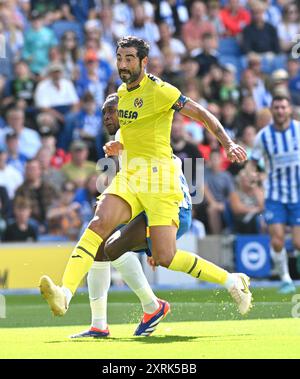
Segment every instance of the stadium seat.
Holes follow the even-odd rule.
[[[54,32],[59,40],[60,40],[63,35],[66,31],[73,31],[76,35],[78,39],[80,45],[82,45],[84,41],[84,36],[82,27],[78,22],[72,21],[60,21],[62,20],[54,22],[51,27]]]
[[[226,37],[228,38],[222,38],[219,40],[219,44],[218,51],[221,57],[222,55],[229,56],[233,56],[238,57],[242,54],[241,53],[240,47],[236,39],[231,37]]]

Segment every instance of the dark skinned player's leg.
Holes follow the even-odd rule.
[[[130,252],[137,249],[141,250],[147,248],[146,239],[146,224],[144,215],[140,214],[135,219],[112,234],[98,250],[94,263],[88,275],[88,279],[90,302],[92,313],[92,326],[101,329],[106,328],[106,310],[107,292],[109,287],[110,277],[110,264],[121,273],[122,278],[131,289],[138,297],[145,313],[152,314],[160,308],[160,304],[152,290],[144,274],[137,255]],[[111,263],[107,262],[107,257],[105,253],[111,257],[116,258]]]
[[[112,261],[116,260],[128,251],[141,250],[147,248],[146,237],[146,229],[147,227],[145,217],[142,213],[133,220],[128,224],[125,225],[111,235],[107,240],[105,244],[104,251],[105,255]],[[99,252],[99,258],[101,257],[100,252]],[[98,253],[96,258],[97,260]]]

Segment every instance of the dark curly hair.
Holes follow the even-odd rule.
[[[125,36],[118,40],[117,44],[116,53],[120,47],[123,48],[134,47],[137,51],[137,55],[140,60],[140,61],[149,55],[150,45],[144,40],[140,38],[133,36]]]

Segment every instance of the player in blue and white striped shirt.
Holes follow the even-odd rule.
[[[267,126],[260,131],[257,136],[251,158],[251,162],[257,164],[260,159],[264,157],[265,163],[266,177],[264,185],[265,189],[265,218],[269,228],[269,232],[271,236],[271,256],[282,280],[281,293],[290,293],[295,291],[295,287],[289,274],[287,254],[285,248],[285,229],[287,224],[292,227],[293,242],[295,249],[300,250],[300,122],[292,119],[292,109],[289,98],[285,96],[275,96],[272,101],[271,110],[273,118],[273,123]],[[253,169],[253,164],[250,163]]]

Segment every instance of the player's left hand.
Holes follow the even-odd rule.
[[[233,142],[227,147],[225,147],[226,152],[228,159],[232,162],[241,163],[247,160],[247,154],[244,148],[241,146]]]
[[[157,266],[156,262],[153,257],[147,257],[147,262],[155,273],[156,268],[158,265]]]
[[[118,156],[123,149],[123,144],[118,141],[111,141],[107,143],[106,143],[103,149],[105,153],[105,157],[114,156]]]

